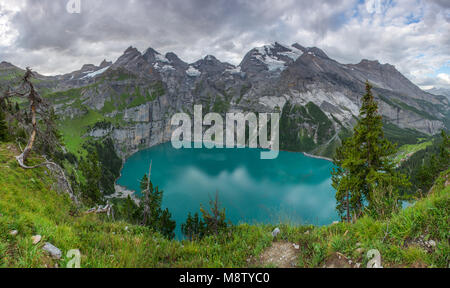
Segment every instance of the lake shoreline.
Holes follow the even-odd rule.
[[[312,158],[324,160],[326,160],[330,162],[333,162],[333,159],[322,156],[315,155],[309,154],[305,152],[300,152],[302,153],[307,157]],[[292,152],[290,153],[294,153],[296,152]],[[288,152],[290,151],[285,151]]]
[[[333,159],[323,156],[316,155],[310,154],[306,152],[294,151],[280,149],[277,151],[283,152],[296,153],[300,153],[307,157],[317,159],[326,160],[333,163]],[[134,152],[126,156],[122,157],[122,166],[121,171],[122,171],[124,163],[130,158],[134,155],[142,151],[156,147],[160,145],[163,145],[168,143],[171,141],[165,141],[148,147],[143,149],[137,150]],[[255,149],[269,150],[271,149],[257,148]],[[247,146],[246,146],[243,148],[251,148]],[[117,181],[121,176],[120,176],[115,180]],[[193,149],[197,149],[195,148],[190,148]],[[228,149],[226,148],[225,148],[223,149]]]
[[[111,195],[107,196],[104,197],[107,199],[125,199],[129,197],[130,196],[133,201],[139,206],[140,200],[136,195],[136,191],[128,189],[128,188],[117,184],[116,182],[114,185],[115,189],[115,193]]]

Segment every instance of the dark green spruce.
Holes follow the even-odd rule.
[[[195,213],[193,217],[191,213],[189,213],[185,224],[182,224],[181,229],[183,235],[191,241],[200,239],[204,236],[205,230],[205,224],[200,217],[198,213]]]
[[[209,205],[209,209],[205,209],[202,205],[200,208],[202,214],[202,218],[200,218],[198,213],[195,213],[193,217],[190,212],[185,223],[181,225],[182,234],[186,237],[191,241],[200,239],[206,236],[216,236],[221,235],[221,233],[225,232],[233,225],[226,218],[225,209],[220,207],[219,197],[219,193],[216,191],[215,198],[210,200]]]
[[[360,116],[352,137],[344,140],[342,145],[336,152],[334,163],[337,167],[332,173],[333,186],[337,191],[336,197],[337,201],[337,209],[343,220],[350,222],[355,220],[366,213],[376,217],[384,217],[399,208],[398,191],[400,187],[409,185],[406,176],[396,171],[392,155],[396,154],[396,146],[384,137],[382,118],[379,113],[377,104],[371,91],[372,87],[367,81],[366,86],[366,93],[362,99],[362,106],[360,110]]]
[[[85,158],[81,159],[79,167],[85,179],[85,182],[81,184],[81,189],[83,200],[90,205],[94,205],[102,202],[103,196],[100,189],[101,168],[96,151],[90,151]]]
[[[8,139],[8,134],[9,136],[8,129],[8,128],[5,117],[5,113],[3,112],[1,108],[0,109],[0,142],[6,142]]]
[[[173,239],[175,235],[174,231],[176,227],[176,222],[171,219],[171,214],[168,209],[162,210],[162,206],[163,192],[158,187],[154,187],[152,182],[148,180],[150,179],[145,174],[141,181],[141,188],[142,198],[140,202],[140,209],[142,212],[142,225],[150,227],[159,232],[164,236],[169,239]]]
[[[434,142],[438,142],[435,153],[431,152],[429,153],[427,158],[423,156],[422,163],[423,163],[414,179],[420,192],[421,196],[423,196],[423,193],[427,193],[431,188],[436,180],[439,176],[441,172],[445,171],[450,165],[450,137],[442,130],[440,140]]]

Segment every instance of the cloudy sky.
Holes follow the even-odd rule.
[[[99,64],[103,59],[116,60],[127,47],[134,46],[141,50],[152,47],[162,53],[174,52],[187,62],[192,62],[210,53],[223,61],[239,64],[244,55],[252,48],[277,41],[286,44],[298,43],[304,46],[316,46],[322,49],[331,57],[343,63],[356,63],[365,58],[395,65],[401,72],[418,85],[450,88],[450,0],[327,0],[321,1],[299,0],[84,0],[0,0],[0,61],[7,61],[22,67],[30,66],[37,71],[47,75],[65,73],[78,69],[85,63]],[[81,13],[70,14],[67,9],[67,3],[80,1]]]

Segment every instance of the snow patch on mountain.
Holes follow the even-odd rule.
[[[285,64],[287,64],[283,61],[277,60],[271,57],[265,57],[258,55],[256,55],[255,58],[260,61],[266,65],[269,71],[284,71],[286,68]]]
[[[201,72],[192,66],[189,66],[188,70],[186,72],[187,75],[191,77],[197,77],[201,75]]]
[[[227,69],[226,72],[228,72],[232,74],[238,74],[242,73],[241,68],[240,66],[230,69]]]
[[[176,70],[173,66],[169,65],[165,65],[160,69],[163,71],[167,71]]]
[[[156,63],[152,66],[159,71],[163,71],[164,72],[166,71],[177,70],[171,65],[161,63]]]
[[[256,48],[253,57],[267,66],[268,70],[272,72],[275,71],[284,71],[290,63],[295,62],[299,57],[303,55],[302,51],[294,47],[288,47],[288,46],[276,43]],[[280,56],[288,57],[291,61],[287,61]],[[279,51],[279,48],[283,49],[285,51]]]
[[[257,54],[253,55],[254,58],[259,61],[266,65],[269,71],[282,71],[286,68],[285,66],[286,62],[278,60],[274,54],[272,53],[271,49],[273,49],[273,45],[267,45],[265,46],[256,48],[256,50]]]
[[[163,63],[170,63],[170,62],[167,58],[160,54],[156,54],[155,57],[156,60]]]
[[[100,69],[94,72],[90,71],[88,72],[84,72],[86,73],[90,73],[88,74],[81,78],[81,79],[92,78],[96,77],[97,76],[102,74],[108,70],[110,66],[107,66],[107,67]]]
[[[292,46],[282,45],[284,44],[277,44],[279,45],[291,51],[283,52],[279,52],[278,54],[286,56],[292,59],[294,62],[303,55],[303,51]]]

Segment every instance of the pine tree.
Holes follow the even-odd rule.
[[[145,226],[156,226],[160,215],[159,214],[162,203],[163,192],[159,190],[159,187],[154,188],[153,183],[149,180],[147,175],[143,175],[145,176],[142,178],[140,186],[141,186],[142,199],[140,203],[143,213],[143,217],[142,224]]]
[[[433,185],[437,177],[450,166],[450,137],[442,130],[441,135],[440,143],[437,141],[435,141],[439,143],[438,150],[439,150],[435,155],[431,155],[431,158],[424,161],[423,165],[419,169],[417,174],[418,186],[423,193],[426,193]]]
[[[116,203],[114,203],[114,208],[116,219],[122,219],[128,222],[135,224],[139,224],[139,221],[141,221],[141,211],[139,207],[131,197],[129,194],[128,197],[124,199],[116,200]]]
[[[98,158],[96,151],[90,151],[86,157],[86,159],[82,159],[80,165],[80,169],[86,181],[82,186],[82,190],[83,196],[88,203],[92,204],[99,204],[102,200],[102,194],[100,190],[101,167]]]
[[[58,117],[55,112],[53,108],[48,109],[46,117],[40,121],[44,124],[44,127],[38,131],[37,145],[40,151],[46,155],[52,158],[59,152],[61,152],[62,135],[57,126]],[[99,158],[97,152],[97,158]],[[91,148],[87,150],[92,150]]]
[[[6,121],[4,112],[0,109],[0,142],[4,142],[8,140],[8,135],[9,135],[8,131],[8,127]]]
[[[181,230],[183,235],[189,239],[191,242],[193,239],[193,227],[192,229],[193,218],[190,212],[189,213],[185,223],[181,225]]]
[[[181,225],[181,230],[184,236],[186,236],[190,241],[195,240],[197,240],[203,238],[206,229],[205,224],[200,218],[198,213],[195,213],[193,217],[190,212],[187,218],[186,223]]]
[[[176,227],[176,222],[171,219],[172,215],[167,208],[160,213],[159,222],[159,229],[158,229],[161,234],[168,239],[172,239],[176,236],[174,232]]]
[[[368,211],[375,215],[379,208],[380,198],[391,198],[398,194],[398,188],[409,184],[405,176],[395,171],[395,166],[390,156],[396,153],[396,146],[384,138],[382,118],[378,112],[378,105],[374,98],[371,85],[367,81],[366,86],[366,93],[362,100],[362,107],[360,111],[360,118],[356,126],[352,137],[344,141],[341,147],[337,149],[334,164],[339,167],[333,170],[333,186],[337,191],[336,197],[337,201],[337,209],[343,220],[349,222],[361,216],[364,212]]]
[[[163,192],[158,187],[154,187],[148,176],[144,175],[142,179],[140,184],[142,196],[143,196],[140,203],[140,208],[142,212],[142,225],[150,227],[158,231],[164,236],[169,239],[173,239],[175,235],[176,222],[171,219],[172,216],[168,209],[162,210],[162,206]]]
[[[219,194],[220,193],[216,192],[215,199],[210,201],[210,212],[202,207],[200,208],[205,225],[205,233],[209,235],[218,235],[222,231],[226,230],[228,228],[229,224],[226,219],[225,209],[220,209],[219,198]]]
[[[440,145],[440,151],[438,160],[439,162],[438,167],[438,171],[439,173],[446,170],[449,167],[450,163],[450,136],[446,134],[447,133],[443,130],[442,129],[441,134],[442,141]]]

